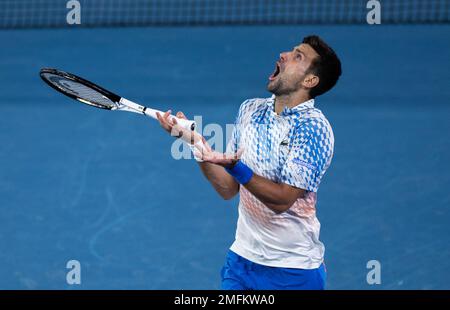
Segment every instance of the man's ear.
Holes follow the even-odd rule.
[[[304,79],[302,83],[302,86],[309,89],[313,88],[319,84],[319,77],[315,75],[311,74],[308,74]]]

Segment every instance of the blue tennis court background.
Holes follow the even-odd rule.
[[[450,174],[450,122],[449,26],[256,26],[252,27],[134,28],[0,31],[0,289],[218,289],[220,280],[219,272],[234,235],[238,199],[223,202],[204,179],[194,161],[172,159],[170,149],[173,140],[153,120],[132,113],[112,113],[78,104],[53,91],[40,80],[38,73],[41,67],[54,67],[78,74],[139,103],[163,109],[183,110],[188,116],[203,115],[203,123],[232,123],[240,103],[247,98],[269,96],[264,88],[279,53],[296,45],[303,36],[313,33],[321,35],[335,48],[342,60],[344,73],[335,90],[316,101],[332,124],[336,140],[334,160],[319,189],[318,214],[322,224],[321,238],[325,244],[329,289],[449,289],[450,261],[449,194]],[[81,262],[82,282],[80,286],[67,286],[65,265],[71,258]],[[366,262],[374,259],[380,261],[382,269],[382,285],[369,286],[366,281]]]

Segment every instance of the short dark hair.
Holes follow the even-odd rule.
[[[319,36],[315,35],[305,36],[302,43],[310,45],[316,52],[319,56],[311,64],[309,71],[319,77],[319,81],[318,85],[311,89],[309,93],[312,99],[330,90],[337,82],[342,72],[341,69],[341,63],[338,57],[332,48],[325,43]]]

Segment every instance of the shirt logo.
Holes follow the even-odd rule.
[[[311,170],[315,170],[317,169],[316,165],[312,164],[300,159],[301,158],[295,158],[291,161],[298,166],[305,167]],[[302,170],[301,168],[300,170]]]

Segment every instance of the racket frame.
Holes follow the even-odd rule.
[[[156,113],[164,114],[164,112],[146,107],[122,97],[100,86],[73,74],[52,68],[44,68],[40,70],[40,76],[43,81],[51,87],[69,97],[88,105],[98,108],[109,110],[125,111],[142,114],[157,119]],[[116,105],[111,107],[88,101],[73,94],[69,93],[44,77],[46,74],[51,74],[63,77],[65,78],[84,85],[96,91],[106,98],[113,102]],[[180,126],[190,130],[194,130],[196,125],[194,121],[178,118],[172,115],[171,118],[175,118]]]

